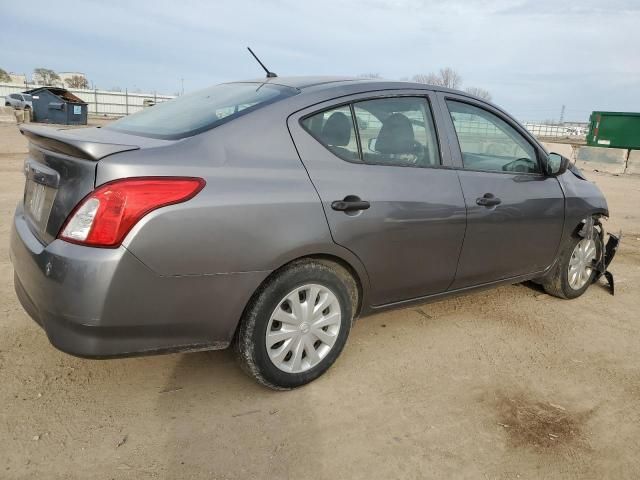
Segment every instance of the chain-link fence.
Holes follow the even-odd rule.
[[[125,90],[124,92],[93,89],[80,89],[68,88],[67,90],[88,103],[88,111],[89,115],[111,116],[115,117],[124,116],[141,110],[146,106],[172,99],[174,96],[160,95],[155,93],[132,93]],[[40,87],[40,85],[30,84],[0,84],[0,97],[4,97],[12,93],[21,93],[27,90]]]
[[[553,125],[527,122],[523,124],[525,128],[537,137],[546,138],[568,138],[578,140],[585,140],[588,129],[587,125],[569,125],[565,124],[557,125]]]
[[[113,91],[93,89],[77,89],[69,88],[68,90],[83,100],[88,103],[88,114],[95,115],[117,117],[137,112],[147,106],[172,99],[175,96],[165,95],[160,95],[156,93],[136,93],[125,91]],[[525,122],[524,127],[537,137],[578,140],[585,140],[588,129],[586,125],[568,124],[555,125],[541,123]],[[487,122],[478,122],[466,121],[462,127],[467,134],[486,135],[493,135],[497,134],[496,127]],[[34,84],[0,84],[0,98],[13,93],[19,93],[41,86]],[[373,126],[380,123],[379,119],[370,114],[359,112],[358,117],[365,125],[369,124]]]

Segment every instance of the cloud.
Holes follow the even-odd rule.
[[[640,110],[640,98],[635,93],[640,87],[640,58],[635,50],[640,43],[640,5],[633,1],[615,0],[608,2],[583,0],[573,5],[544,0],[501,1],[497,0],[458,1],[394,0],[300,2],[291,0],[181,1],[58,1],[53,9],[50,2],[35,0],[28,10],[15,3],[4,5],[0,41],[4,47],[0,68],[27,73],[40,65],[62,71],[83,71],[100,87],[118,86],[170,93],[178,91],[182,77],[187,91],[223,81],[261,76],[261,71],[244,49],[250,44],[270,68],[281,75],[327,74],[352,75],[371,71],[395,79],[450,66],[461,72],[465,86],[477,86],[490,90],[495,101],[523,120],[557,117],[563,104],[567,105],[568,118],[585,120],[592,109]]]

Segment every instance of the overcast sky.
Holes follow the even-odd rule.
[[[464,87],[475,86],[490,90],[494,101],[522,120],[558,119],[562,105],[566,105],[565,120],[586,121],[591,110],[640,111],[640,0],[575,0],[568,2],[547,0],[487,1],[372,0],[368,1],[301,0],[169,1],[38,1],[2,3],[0,38],[0,69],[29,74],[38,66],[61,71],[81,71],[99,88],[117,87],[172,94],[180,91],[182,77],[186,92],[223,81],[253,78],[263,73],[244,48],[249,44],[271,69],[281,75],[355,75],[374,72],[391,79],[399,79],[449,66],[461,73]]]

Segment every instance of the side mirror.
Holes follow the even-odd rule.
[[[557,153],[552,153],[548,154],[547,161],[547,174],[550,176],[557,176],[561,175],[566,172],[570,165],[570,160],[567,158]]]
[[[376,145],[377,137],[373,138],[370,138],[368,142],[368,147],[369,151],[373,152],[377,151],[375,149]]]

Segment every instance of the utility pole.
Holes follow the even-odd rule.
[[[564,123],[564,118],[566,105],[562,105],[560,116],[560,118],[559,123],[562,124]]]

